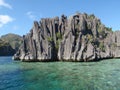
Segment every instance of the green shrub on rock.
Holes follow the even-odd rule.
[[[100,42],[99,45],[100,50],[104,52],[105,52],[105,47],[103,42]]]

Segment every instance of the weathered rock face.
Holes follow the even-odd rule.
[[[35,21],[33,27],[27,35],[23,36],[23,43],[21,47],[20,47],[18,51],[13,57],[13,59],[17,60],[28,61],[62,61],[94,61],[106,58],[109,58],[120,57],[120,53],[119,55],[120,49],[120,40],[119,38],[120,34],[119,30],[118,32],[112,32],[111,29],[106,27],[102,24],[101,24],[100,20],[95,17],[94,15],[90,15],[77,13],[78,14],[73,15],[68,18],[64,15],[61,16],[61,18],[57,17],[51,19],[49,18],[41,19],[41,21],[39,23]]]

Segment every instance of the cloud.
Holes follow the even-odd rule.
[[[4,26],[4,25],[10,23],[8,22],[12,22],[14,19],[11,17],[7,15],[0,15],[0,28]]]
[[[12,6],[4,1],[5,0],[0,0],[0,6],[5,7],[11,9],[12,9]]]
[[[38,19],[42,18],[43,14],[42,16],[42,13],[39,12],[39,13],[31,11],[28,11],[26,14],[29,19],[34,20],[40,20]]]
[[[25,14],[31,19],[33,20],[37,17],[34,15],[34,12],[30,11]]]

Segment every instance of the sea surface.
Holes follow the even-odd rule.
[[[98,62],[81,62],[83,63],[75,62],[29,62],[31,63],[16,61],[14,61],[10,58],[12,57],[0,57],[0,90],[120,90],[120,59],[113,59],[105,60]]]

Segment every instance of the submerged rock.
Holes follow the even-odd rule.
[[[43,18],[39,23],[36,21],[34,22],[33,27],[27,35],[23,36],[23,43],[17,52],[13,57],[13,59],[17,60],[26,61],[96,61],[101,59],[110,58],[120,57],[120,38],[119,40],[120,33],[119,31],[115,32],[112,32],[111,28],[106,27],[102,24],[100,20],[93,15],[90,15],[77,13],[77,14],[71,16],[67,18],[67,16],[63,15],[62,14],[61,18],[57,17],[53,18]]]

